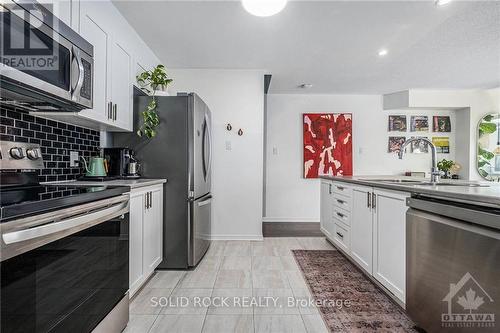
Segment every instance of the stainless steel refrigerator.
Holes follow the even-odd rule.
[[[139,138],[136,133],[142,121],[141,114],[151,99],[147,96],[135,96],[134,101],[134,129],[132,133],[117,133],[113,135],[113,146],[118,147],[127,147],[135,150],[135,156],[141,164],[140,175],[146,178],[166,178],[167,182],[164,186],[164,197],[163,260],[158,269],[186,268],[197,264],[209,248],[211,235],[211,166],[212,162],[211,145],[211,112],[202,99],[194,93],[173,96],[157,97],[157,113],[160,118],[160,124],[155,137],[151,139]]]

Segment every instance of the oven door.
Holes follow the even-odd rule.
[[[0,32],[1,36],[0,51],[1,58],[0,65],[2,80],[3,99],[16,101],[20,106],[29,105],[35,110],[48,111],[67,107],[75,109],[92,108],[92,70],[93,64],[92,57],[74,45],[51,27],[55,24],[60,24],[56,18],[43,10],[38,4],[23,3],[23,7],[10,0],[0,6]]]
[[[4,249],[17,244],[16,251],[20,254],[14,255],[12,251],[7,251],[10,258],[3,258],[1,264],[1,291],[0,296],[1,308],[0,329],[1,333],[20,332],[91,332],[126,294],[128,289],[129,228],[128,199],[120,198],[111,203],[104,201],[106,206],[97,207],[85,213],[81,210],[71,217],[58,219],[53,222],[44,222],[45,216],[29,225],[25,221],[26,228],[12,227],[2,228],[2,245]],[[6,225],[14,222],[3,222],[2,227]]]

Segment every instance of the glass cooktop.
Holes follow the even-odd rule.
[[[1,211],[0,218],[0,222],[4,222],[13,218],[19,218],[28,215],[37,214],[98,200],[107,198],[119,195],[128,191],[127,187],[86,186],[51,185],[36,185],[32,186],[28,186],[5,188],[0,191],[0,207]]]

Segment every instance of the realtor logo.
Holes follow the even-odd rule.
[[[447,313],[443,313],[441,317],[442,327],[453,328],[461,327],[462,328],[484,328],[495,327],[495,314],[480,311],[488,304],[494,302],[490,295],[484,290],[476,279],[468,272],[456,284],[450,283],[450,289],[447,295],[443,298],[442,302],[447,302]]]
[[[20,8],[14,3],[13,5],[7,4],[0,4],[0,62],[12,68],[23,71],[48,70],[59,70],[58,58],[59,52],[59,45],[56,41],[58,37],[52,30],[47,28],[53,24],[52,16],[46,14],[40,5],[33,3],[22,3],[26,10]],[[47,7],[51,8],[48,4]]]

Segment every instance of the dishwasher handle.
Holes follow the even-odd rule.
[[[493,208],[474,205],[428,197],[411,197],[407,199],[407,206],[414,209],[439,215],[454,219],[499,230],[500,230],[500,210]]]

